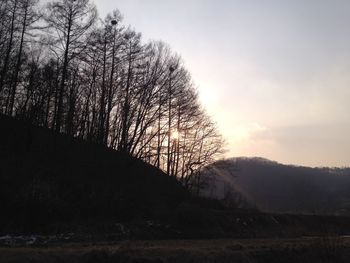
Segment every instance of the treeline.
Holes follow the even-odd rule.
[[[114,11],[103,20],[99,18],[95,6],[87,0],[61,0],[53,1],[45,5],[37,0],[0,0],[0,112],[63,133],[107,146],[140,158],[164,170],[169,176],[175,176],[187,187],[191,189],[196,181],[200,180],[200,170],[221,153],[223,141],[214,124],[199,104],[198,95],[191,79],[190,73],[186,70],[180,57],[171,51],[167,45],[161,42],[142,43],[141,34],[122,24],[122,17],[118,10]]]

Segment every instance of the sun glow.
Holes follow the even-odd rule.
[[[176,130],[172,132],[171,136],[172,140],[178,140],[179,138],[179,134],[178,130]]]

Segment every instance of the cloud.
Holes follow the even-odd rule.
[[[253,140],[259,137],[259,135],[267,131],[267,128],[255,122],[254,123],[242,124],[239,125],[234,128],[232,132],[230,137],[232,142],[239,142]]]
[[[230,155],[261,156],[289,163],[316,165],[350,164],[350,121],[349,117],[350,83],[350,15],[350,1],[339,0],[329,1],[324,0],[266,1],[240,1],[224,0],[220,1],[200,0],[187,1],[133,0],[101,0],[95,1],[103,15],[117,6],[125,16],[125,22],[129,23],[144,34],[145,39],[161,39],[169,43],[173,49],[181,54],[197,85],[201,99],[208,112],[216,122],[227,141]]]

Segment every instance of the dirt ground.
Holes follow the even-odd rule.
[[[265,239],[209,240],[173,240],[151,241],[122,241],[114,243],[105,243],[93,244],[89,243],[79,244],[64,244],[51,246],[32,247],[34,246],[20,247],[4,247],[0,248],[0,263],[16,263],[20,262],[39,263],[45,262],[66,263],[106,263],[113,262],[120,263],[138,262],[169,263],[194,263],[199,262],[203,263],[218,262],[222,263],[229,262],[253,263],[258,262],[267,262],[271,263],[276,262],[349,262],[350,252],[350,237],[302,237],[304,238],[286,239]]]

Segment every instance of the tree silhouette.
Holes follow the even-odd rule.
[[[160,41],[142,42],[141,34],[122,24],[122,16],[117,9],[106,16],[105,20],[98,19],[95,6],[87,0],[59,0],[48,3],[43,16],[38,13],[39,6],[37,0],[5,0],[0,3],[0,13],[2,18],[0,25],[0,108],[3,113],[27,120],[36,125],[42,126],[96,143],[102,144],[141,159],[163,170],[170,176],[175,177],[191,190],[194,183],[201,181],[201,170],[222,152],[223,141],[215,125],[210,119],[201,106],[189,72],[185,67],[181,57],[170,50],[169,46]]]
[[[66,83],[68,75],[68,69],[70,64],[86,47],[86,38],[87,32],[93,25],[96,19],[97,13],[95,6],[89,3],[89,0],[58,0],[60,1],[51,2],[48,6],[48,13],[45,19],[50,30],[50,47],[58,56],[62,61],[61,77],[58,95],[57,110],[55,118],[55,130],[59,132],[61,130],[63,109],[63,98],[65,91]],[[73,111],[72,98],[74,91],[74,81],[70,91],[71,99],[69,106],[71,115]],[[68,115],[67,131],[71,135],[72,116]],[[73,78],[75,76],[73,72]]]

